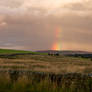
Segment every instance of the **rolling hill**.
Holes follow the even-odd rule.
[[[68,55],[81,54],[92,54],[92,52],[82,51],[78,51],[66,50],[59,51],[57,50],[45,50],[41,51],[36,51],[42,53],[47,53],[51,52],[54,53],[58,52],[60,54],[64,55]]]

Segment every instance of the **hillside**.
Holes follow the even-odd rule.
[[[76,54],[92,54],[92,52],[82,51],[78,51],[66,50],[59,51],[57,50],[41,50],[43,51],[38,51],[36,52],[44,53],[55,52],[53,53],[57,52],[63,55]]]
[[[39,54],[37,52],[27,51],[22,50],[18,50],[6,49],[0,49],[0,54],[28,54],[26,53],[33,54]]]

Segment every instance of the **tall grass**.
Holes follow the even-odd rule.
[[[11,77],[10,76],[12,75],[8,74],[3,74],[1,75],[0,76],[0,92],[92,92],[92,78],[87,76],[84,77],[80,75],[78,75],[74,77],[74,74],[73,76],[71,75],[60,76],[62,77],[61,79],[63,80],[59,81],[58,82],[58,78],[52,77],[54,78],[52,81],[50,77],[41,78],[38,76],[30,75],[32,76],[25,75],[17,76],[18,78],[13,78],[16,77],[16,76]]]

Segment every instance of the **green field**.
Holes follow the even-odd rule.
[[[32,53],[34,52],[28,51],[18,50],[6,49],[0,49],[0,54],[6,54],[19,53]]]
[[[36,52],[31,51],[19,50],[6,49],[0,49],[0,54],[24,54],[28,53],[33,54],[42,54],[42,53]],[[45,54],[47,53],[43,53],[44,54]]]

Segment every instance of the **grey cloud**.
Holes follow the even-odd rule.
[[[74,43],[78,45],[78,49],[80,46],[80,50],[82,47],[84,43],[89,44],[89,45],[89,49],[91,45],[90,44],[92,44],[91,41],[92,37],[92,33],[91,28],[92,30],[91,23],[91,17],[86,18],[84,17],[77,16],[76,14],[67,14],[66,16],[60,17],[51,16],[45,17],[44,18],[32,16],[27,16],[25,19],[25,16],[19,17],[9,17],[4,20],[7,22],[8,26],[7,25],[4,29],[3,27],[2,34],[0,35],[0,39],[3,39],[4,43],[8,43],[6,42],[13,44],[13,45],[9,47],[18,46],[24,46],[26,50],[27,49],[33,50],[44,49],[50,49],[55,41],[56,40],[54,32],[55,32],[55,28],[59,26],[60,28],[61,26],[62,35],[61,33],[61,38],[59,39],[62,45],[65,43],[68,43],[70,45],[72,43]],[[72,48],[74,48],[73,46]]]
[[[1,0],[0,3],[1,6],[13,8],[18,8],[22,5],[23,1],[24,0]]]
[[[83,0],[82,2],[78,2],[69,4],[67,4],[62,8],[67,8],[69,10],[77,12],[85,12],[86,14],[87,11],[92,12],[92,0]]]
[[[46,47],[46,48],[50,49],[50,46],[52,45],[53,37],[54,39],[53,31],[51,31],[52,29],[50,25],[48,27],[47,23],[48,24],[47,20],[43,19],[40,18],[40,19],[36,19],[34,18],[30,19],[30,17],[25,18],[25,17],[16,18],[15,20],[15,17],[7,17],[5,21],[7,22],[7,26],[1,30],[0,31],[3,34],[0,34],[0,39],[2,39],[4,43],[8,43],[6,42],[19,46],[29,46],[31,50],[38,49],[44,49],[45,45]],[[41,21],[39,20],[41,19]]]
[[[7,25],[0,27],[0,47],[9,48],[25,49],[34,50],[47,49],[51,49],[51,48],[54,42],[59,40],[62,46],[62,49],[70,49],[87,50],[91,50],[92,52],[92,41],[91,43],[92,35],[92,25],[91,27],[92,22],[91,1],[87,2],[66,4],[67,6],[62,7],[58,7],[54,9],[49,9],[47,10],[46,8],[36,7],[35,5],[29,6],[31,5],[24,5],[24,1],[20,0],[18,1],[20,2],[15,1],[15,4],[13,8],[12,4],[12,0],[11,0],[9,4],[3,5],[6,2],[1,3],[1,0],[0,3],[3,6],[0,6],[0,16],[1,14],[0,20],[0,24],[2,23],[6,23]],[[55,38],[55,32],[57,27],[61,28],[61,32],[60,36],[62,36],[58,39]],[[81,11],[84,15],[81,15],[80,12]],[[13,12],[13,16],[12,14]],[[45,15],[47,16],[44,16]]]

